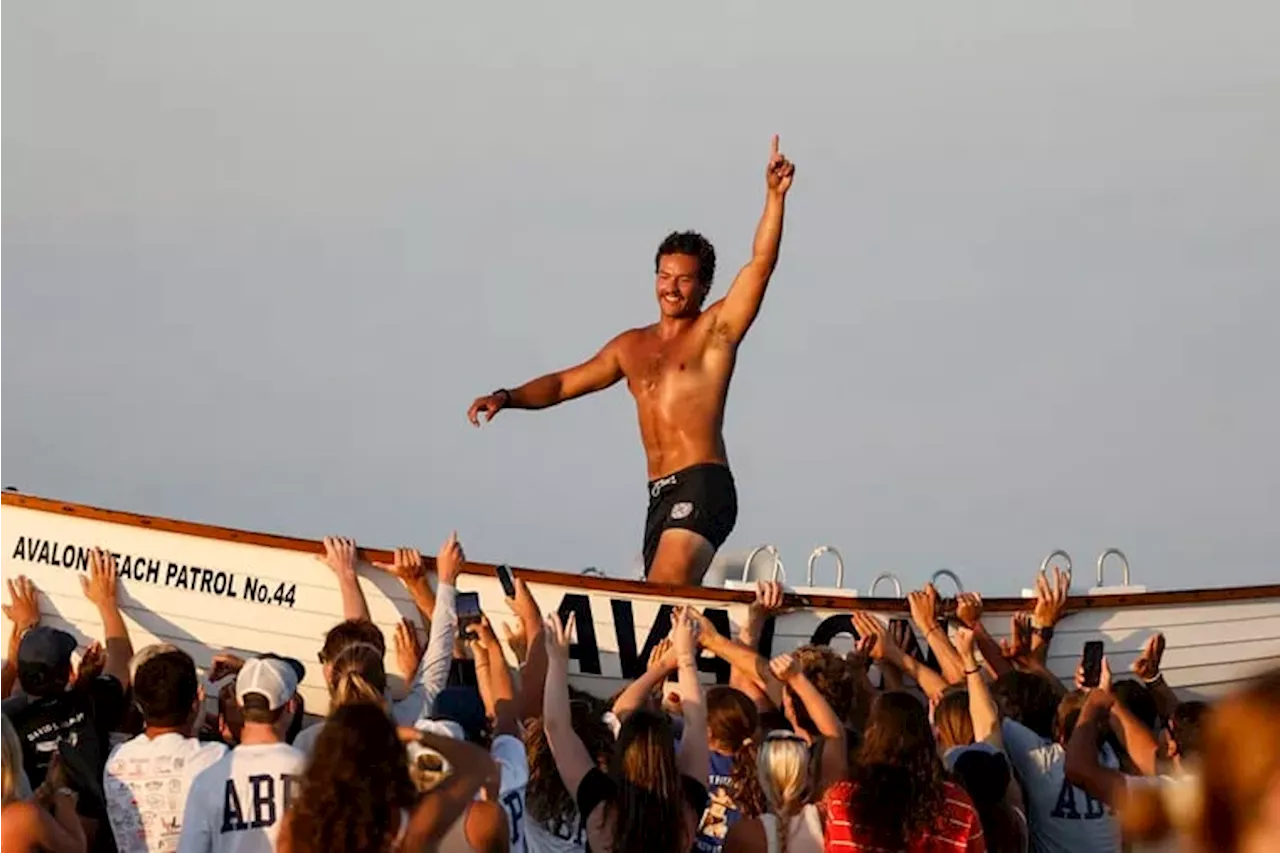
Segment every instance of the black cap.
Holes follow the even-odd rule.
[[[76,639],[68,632],[45,626],[37,626],[24,634],[20,642],[18,657],[18,663],[40,665],[54,670],[70,665],[72,655],[78,645]]]

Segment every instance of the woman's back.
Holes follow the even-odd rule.
[[[821,853],[824,849],[824,832],[821,818],[818,808],[812,804],[807,804],[798,815],[791,816],[787,828],[785,852],[780,842],[779,825],[779,818],[771,813],[762,814],[760,818],[766,840],[768,853]]]
[[[943,781],[943,806],[931,825],[913,833],[901,848],[911,853],[923,853],[967,851],[971,853],[986,853],[980,819],[967,793],[958,785],[949,781]],[[828,853],[846,853],[883,848],[884,844],[877,834],[874,815],[860,815],[852,805],[858,791],[857,782],[842,782],[829,789],[824,801],[827,815],[825,848]]]

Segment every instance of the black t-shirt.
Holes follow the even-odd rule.
[[[109,734],[119,723],[125,707],[125,690],[114,676],[104,675],[62,693],[39,698],[16,696],[4,701],[4,713],[9,717],[23,748],[24,767],[33,790],[43,782],[54,755],[58,753],[60,743],[75,753],[75,760],[66,762],[73,785],[82,795],[101,788],[101,779],[109,749]],[[81,780],[79,771],[96,774],[94,779]]]
[[[579,785],[576,796],[579,814],[584,823],[588,820],[591,813],[601,803],[613,800],[618,794],[616,782],[598,768],[591,768],[583,778]],[[708,790],[704,784],[686,775],[682,775],[683,794],[686,802],[695,816],[695,820],[701,817],[709,802]]]

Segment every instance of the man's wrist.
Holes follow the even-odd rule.
[[[1054,628],[1051,623],[1050,625],[1033,625],[1032,630],[1033,637],[1039,637],[1046,641],[1051,640],[1054,634]]]
[[[1163,672],[1158,672],[1150,678],[1144,677],[1141,679],[1146,685],[1151,686],[1164,681],[1164,676]]]
[[[499,388],[492,392],[491,396],[497,397],[501,396],[503,399],[501,403],[502,406],[507,406],[511,404],[514,398],[511,390],[506,388]]]

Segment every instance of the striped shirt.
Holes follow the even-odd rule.
[[[945,796],[944,806],[935,825],[928,830],[911,838],[906,847],[895,850],[874,845],[868,833],[852,818],[849,805],[857,785],[848,781],[832,786],[828,791],[824,800],[827,815],[825,853],[957,853],[987,853],[980,820],[969,796],[960,786],[948,781],[944,782]]]

